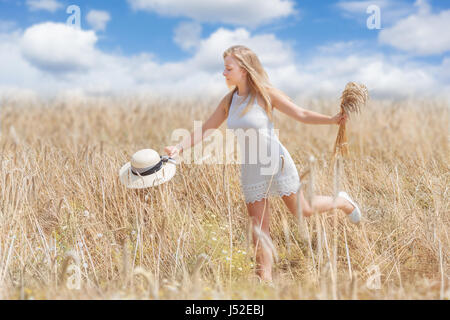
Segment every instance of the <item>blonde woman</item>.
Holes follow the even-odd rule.
[[[263,237],[270,240],[270,233],[269,226],[270,216],[269,195],[280,196],[291,213],[297,217],[297,201],[301,201],[302,214],[308,218],[314,211],[319,212],[328,211],[335,207],[344,211],[352,222],[358,223],[361,216],[359,208],[345,192],[340,192],[333,204],[333,196],[315,196],[312,200],[312,204],[308,203],[299,187],[301,183],[296,167],[287,149],[283,146],[274,132],[273,121],[273,110],[277,109],[282,112],[301,122],[309,124],[334,124],[338,125],[347,121],[347,116],[339,113],[332,117],[301,108],[282,92],[271,85],[267,75],[256,54],[246,46],[236,45],[226,50],[223,55],[225,69],[223,73],[230,91],[221,101],[213,113],[202,127],[202,134],[198,140],[205,138],[208,134],[204,135],[205,131],[218,128],[226,120],[229,129],[258,130],[258,139],[262,139],[267,145],[278,146],[276,169],[271,175],[263,174],[261,159],[251,163],[247,160],[250,152],[257,152],[255,147],[241,142],[239,144],[243,161],[241,165],[241,189],[244,194],[247,210],[253,226],[253,241],[256,252],[256,273],[262,281],[272,282],[272,252],[259,240]],[[176,146],[167,146],[165,151],[171,158],[200,142],[193,139],[197,136],[192,133],[190,139],[182,142]]]

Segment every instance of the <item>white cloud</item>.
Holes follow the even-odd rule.
[[[0,33],[0,70],[3,70],[0,74],[0,84],[5,88],[11,89],[15,87],[23,89],[27,88],[31,90],[37,90],[36,84],[39,80],[39,71],[31,67],[29,63],[23,58],[19,43],[22,36],[21,32],[16,31],[9,34],[4,33]]]
[[[110,21],[110,14],[106,11],[94,10],[90,10],[86,17],[87,21],[92,28],[97,31],[104,31],[106,28],[107,23]]]
[[[418,7],[418,13],[421,14],[429,14],[431,11],[431,6],[428,1],[429,0],[416,0],[416,1],[414,4],[415,7]]]
[[[180,46],[184,50],[188,51],[196,47],[200,41],[202,28],[200,23],[196,22],[182,22],[174,29],[174,42]]]
[[[96,34],[92,31],[85,31],[60,23],[47,22],[41,24],[35,25],[25,30],[20,42],[21,49],[22,53],[26,60],[39,69],[46,71],[58,73],[62,73],[82,70],[86,70],[93,65],[96,53],[94,47],[97,40]]]
[[[31,11],[43,10],[47,11],[54,12],[59,9],[62,8],[63,5],[59,2],[55,0],[27,0],[26,3],[28,7]]]
[[[202,40],[196,54],[192,59],[195,65],[201,66],[204,70],[211,71],[223,68],[223,61],[222,54],[227,48],[233,45],[240,44],[245,45],[257,53],[262,63],[267,67],[277,67],[293,61],[294,55],[292,48],[286,43],[278,39],[272,34],[264,34],[252,36],[251,33],[244,28],[239,28],[232,30],[224,28],[219,28],[207,38]]]
[[[418,12],[399,21],[393,27],[382,30],[379,34],[379,42],[390,45],[398,49],[419,55],[424,55],[441,54],[450,51],[450,33],[446,31],[450,30],[450,10],[445,10],[435,14],[431,13],[431,9],[427,1],[417,1]]]
[[[317,92],[321,92],[328,96],[335,94],[342,90],[348,81],[354,81],[364,83],[369,89],[371,96],[381,98],[391,97],[392,98],[404,98],[418,96],[423,96],[435,94],[442,95],[442,84],[436,77],[440,74],[428,66],[419,64],[415,64],[407,60],[403,60],[387,57],[382,54],[371,54],[368,52],[362,52],[357,54],[350,54],[343,56],[324,55],[316,57],[303,66],[299,71],[301,81],[297,84],[309,91],[312,89]],[[315,83],[312,88],[308,88],[307,82]]]
[[[257,53],[273,84],[298,100],[316,97],[337,99],[348,81],[364,82],[368,87],[373,98],[444,97],[450,100],[450,75],[449,71],[450,57],[446,58],[441,64],[433,65],[412,60],[407,55],[389,56],[371,51],[370,47],[357,42],[333,43],[321,47],[313,58],[298,60],[292,47],[272,34],[253,34],[244,28],[230,29],[220,28],[207,37],[200,39],[191,57],[182,61],[158,63],[153,54],[147,53],[128,57],[117,54],[104,53],[95,46],[97,38],[94,31],[77,30],[62,24],[46,23],[33,26],[26,30],[0,34],[0,96],[16,94],[18,89],[25,90],[29,93],[33,90],[51,96],[63,93],[71,97],[75,95],[130,94],[144,93],[157,96],[162,95],[174,97],[209,96],[223,96],[227,90],[223,75],[223,51],[232,45],[241,44],[246,45]]]
[[[282,18],[296,13],[293,0],[217,0],[213,1],[195,0],[188,1],[182,0],[128,0],[131,6],[135,10],[143,10],[157,13],[164,16],[170,16],[187,17],[200,22],[220,22],[254,27],[261,24],[270,22],[278,18]]]

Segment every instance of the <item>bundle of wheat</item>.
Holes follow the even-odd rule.
[[[351,113],[358,113],[361,111],[361,107],[365,105],[369,97],[368,91],[366,87],[362,84],[358,84],[353,82],[349,82],[346,86],[342,94],[341,99],[341,113],[349,115]],[[340,125],[336,141],[334,147],[334,157],[339,152],[343,156],[348,155],[348,146],[345,127],[345,123]]]

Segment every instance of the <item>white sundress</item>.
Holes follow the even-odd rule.
[[[244,116],[240,117],[250,98],[250,94],[243,102],[242,97],[238,96],[236,91],[233,96],[227,120],[227,126],[238,136],[238,143],[241,155],[241,188],[243,192],[246,204],[261,200],[270,196],[282,196],[289,195],[299,190],[301,184],[297,169],[288,151],[279,140],[274,129],[273,122],[270,121],[266,112],[257,102],[256,97],[251,108]],[[256,140],[251,138],[249,133],[248,138],[240,138],[245,136],[244,132],[248,133],[251,131],[255,132]]]

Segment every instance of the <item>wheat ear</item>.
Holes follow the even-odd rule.
[[[341,99],[341,113],[344,114],[350,115],[350,113],[360,113],[362,107],[366,105],[369,97],[368,91],[365,85],[352,82],[348,82],[342,94]],[[333,158],[339,153],[343,156],[348,156],[348,142],[346,132],[346,127],[345,123],[340,125],[337,137],[334,146]]]

